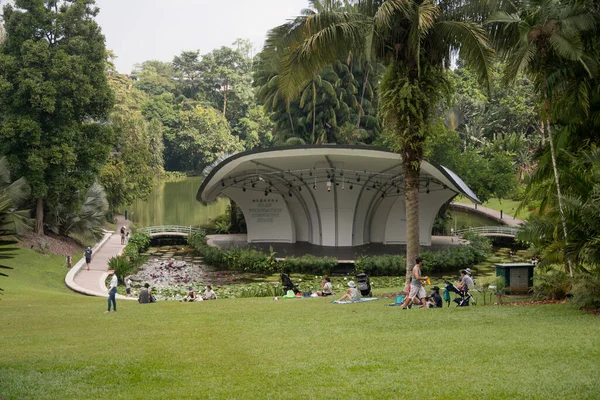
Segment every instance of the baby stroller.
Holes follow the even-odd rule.
[[[450,282],[446,281],[444,297],[448,303],[448,307],[450,302],[449,297],[449,293],[452,292],[456,293],[458,296],[453,300],[457,305],[459,307],[469,306],[471,300],[475,306],[476,304],[474,297],[468,292],[468,289],[462,290],[459,289]]]
[[[371,289],[370,280],[367,274],[363,273],[360,273],[356,275],[357,285],[360,292],[362,296],[366,296],[371,297],[372,295]]]
[[[289,276],[285,273],[281,273],[281,276],[282,286],[285,291],[286,292],[290,290],[291,290],[296,294],[300,293],[299,289],[297,287],[291,280]]]

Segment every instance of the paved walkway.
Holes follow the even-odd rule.
[[[92,262],[90,264],[90,270],[88,271],[83,257],[75,266],[73,266],[65,278],[65,283],[74,291],[91,296],[108,297],[108,290],[105,283],[108,275],[108,260],[112,257],[121,253],[125,246],[120,243],[121,240],[119,231],[121,226],[128,226],[129,221],[125,221],[123,216],[117,216],[117,232],[107,232],[100,242],[97,243],[93,248]],[[135,300],[131,297],[127,297],[117,294],[117,298],[122,299]]]
[[[503,213],[502,214],[498,211],[478,205],[462,203],[451,203],[451,208],[466,210],[471,212],[475,212],[486,216],[496,220],[499,222],[511,227],[517,227],[524,223],[525,221],[517,219],[513,216]]]

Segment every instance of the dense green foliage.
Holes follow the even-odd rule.
[[[118,141],[110,158],[101,171],[99,179],[105,189],[112,210],[131,203],[137,198],[143,198],[148,195],[154,186],[155,177],[161,177],[163,170],[163,147],[162,126],[158,120],[147,121],[140,111],[140,104],[148,98],[144,93],[134,88],[127,76],[112,71],[109,75],[109,83],[114,94],[116,103],[110,114],[110,120]]]
[[[332,269],[338,265],[338,259],[331,257],[317,257],[309,254],[298,257],[287,257],[285,260],[278,263],[281,270],[289,271],[295,273],[308,273],[322,275],[327,275],[331,273]]]
[[[110,127],[104,123],[113,104],[113,98],[105,76],[106,54],[103,34],[94,19],[98,12],[91,0],[64,1],[46,0],[18,0],[3,7],[3,15],[6,37],[0,49],[0,151],[6,155],[16,176],[27,178],[37,203],[36,218],[36,232],[43,233],[44,208],[66,208],[69,212],[80,207],[87,190],[94,182],[109,154],[113,137]]]
[[[109,259],[108,264],[108,268],[114,270],[115,274],[122,283],[125,277],[130,274],[135,272],[135,266],[130,260],[128,256],[122,255],[117,255],[119,256],[114,256]]]
[[[456,271],[471,266],[484,260],[491,254],[492,248],[490,241],[487,238],[475,235],[465,235],[469,241],[468,245],[453,246],[446,250],[442,251],[425,251],[421,252],[421,256],[424,260],[423,273]],[[364,272],[372,276],[395,276],[402,275],[407,261],[405,255],[374,255],[372,256],[363,256],[358,259],[355,266],[356,272]]]
[[[149,234],[141,232],[135,232],[129,239],[128,243],[125,247],[123,251],[123,255],[127,257],[132,266],[137,267],[143,264],[144,258],[141,254],[147,250],[150,244],[151,238]]]

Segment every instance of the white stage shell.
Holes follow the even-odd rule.
[[[220,194],[230,198],[241,208],[246,219],[249,243],[266,242],[294,243],[298,241],[324,246],[356,246],[371,243],[406,244],[406,214],[401,155],[381,148],[362,146],[321,145],[281,147],[248,151],[233,155],[213,168],[198,190],[197,200],[205,203],[214,201]],[[474,202],[481,203],[477,197],[456,174],[444,167],[423,162],[420,171],[419,207],[420,241],[421,245],[431,245],[431,230],[434,219],[442,205],[460,193]]]

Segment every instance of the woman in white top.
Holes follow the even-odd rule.
[[[217,295],[216,294],[212,289],[211,285],[207,285],[205,288],[204,294],[202,296],[203,300],[215,300],[217,299]]]
[[[342,301],[346,299],[349,301],[358,301],[360,298],[360,292],[356,289],[354,281],[349,281],[348,284],[349,288],[347,291],[337,302]]]

